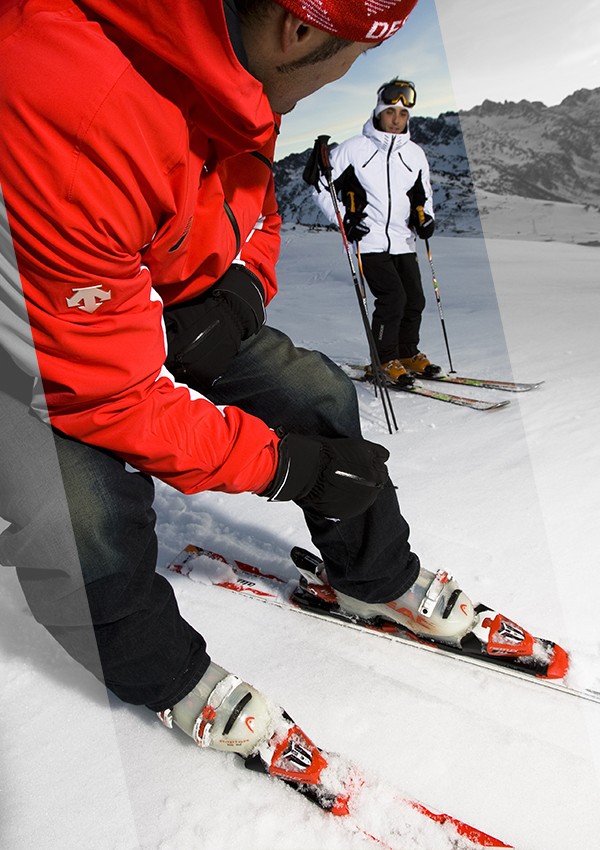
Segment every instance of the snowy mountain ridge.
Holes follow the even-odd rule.
[[[411,120],[411,137],[426,151],[431,167],[438,232],[446,234],[564,241],[592,245],[600,242],[600,89],[580,89],[553,107],[527,101],[498,103],[487,100],[470,110],[444,113],[435,118],[414,116]],[[302,180],[302,171],[310,150],[285,157],[275,164],[275,178],[283,222],[322,226],[327,223],[311,197],[311,191]]]

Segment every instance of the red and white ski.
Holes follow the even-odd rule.
[[[281,780],[334,816],[350,830],[370,839],[385,850],[434,850],[480,850],[484,848],[511,848],[512,846],[480,830],[446,814],[436,812],[419,802],[406,798],[376,778],[367,779],[357,767],[340,756],[318,748],[284,712],[272,737],[260,746],[258,751],[245,760],[246,767]]]
[[[364,623],[346,616],[337,609],[326,589],[315,580],[310,581],[310,575],[318,573],[321,562],[317,557],[296,546],[292,551],[292,559],[300,574],[299,580],[284,579],[263,569],[238,560],[228,560],[221,555],[192,545],[186,547],[167,568],[173,572],[180,573],[195,582],[224,588],[308,616],[327,619],[346,628],[357,630],[369,635],[400,643],[410,648],[444,656],[453,661],[476,666],[493,674],[507,675],[537,687],[549,688],[571,696],[600,703],[600,686],[570,682],[568,654],[551,641],[535,638],[511,620],[485,606],[477,606],[483,613],[479,635],[466,641],[466,651],[425,640],[388,622]],[[512,654],[510,644],[513,640],[513,646],[530,651],[528,655]],[[490,641],[488,655],[480,652],[484,636]],[[502,643],[508,653],[502,654]]]
[[[513,846],[447,814],[435,811],[418,801],[407,797],[377,777],[370,776],[342,756],[319,748],[283,710],[271,736],[245,762],[246,767],[281,781],[339,820],[349,830],[366,838],[384,850],[480,850],[484,848],[505,848],[514,850]],[[190,545],[168,566],[169,570],[203,584],[221,587],[282,606],[289,606],[290,583],[241,561],[228,561],[220,555]]]
[[[450,659],[529,682],[532,686],[550,688],[569,695],[600,703],[600,687],[577,687],[568,683],[568,655],[555,644],[532,636],[511,620],[483,606],[475,606],[482,614],[478,633],[465,654],[419,638],[389,623],[363,623],[346,617],[338,610],[325,584],[319,580],[320,559],[300,548],[292,549],[292,559],[300,574],[299,579],[286,579],[263,569],[189,544],[168,566],[169,570],[194,582],[227,590],[310,617],[323,618],[342,626],[417,649],[444,655]],[[487,847],[508,848],[513,847],[449,815],[436,812],[419,802],[406,797],[376,778],[368,777],[354,765],[341,757],[318,748],[285,713],[274,735],[246,762],[247,766],[283,781],[341,821],[353,831],[368,837],[387,850],[476,850]],[[479,651],[484,642],[487,650],[486,656]]]

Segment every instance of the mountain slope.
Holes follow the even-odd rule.
[[[484,235],[580,242],[584,244],[597,244],[600,220],[600,89],[582,89],[553,107],[527,101],[496,103],[487,100],[471,110],[445,113],[435,118],[414,116],[411,120],[411,136],[425,150],[431,166],[438,232],[459,235]],[[275,177],[281,212],[285,222],[318,225],[328,224],[311,198],[311,190],[302,182],[302,171],[310,150],[283,158],[275,164]]]
[[[599,205],[600,197],[600,89],[590,90],[583,89],[568,97],[557,106],[547,107],[539,102],[507,102],[500,104],[489,101],[459,115],[473,177],[477,187],[488,191],[537,199]]]

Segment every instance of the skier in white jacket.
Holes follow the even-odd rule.
[[[419,350],[419,333],[425,301],[416,252],[416,236],[427,240],[433,233],[435,224],[428,163],[423,149],[411,140],[409,126],[410,110],[416,102],[416,91],[413,83],[396,78],[378,88],[376,108],[363,127],[362,132],[336,146],[330,154],[334,183],[341,205],[345,234],[357,251],[360,240],[360,256],[365,278],[375,299],[372,328],[378,355],[388,382],[401,386],[412,384],[415,375],[432,376],[442,371]],[[320,187],[314,190],[314,198],[332,223],[337,221],[326,183],[321,179]]]

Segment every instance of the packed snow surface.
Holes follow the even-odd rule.
[[[573,682],[596,683],[600,654],[598,592],[600,492],[598,358],[598,249],[567,244],[435,237],[431,244],[455,370],[465,375],[546,382],[532,393],[510,396],[510,407],[485,414],[402,393],[392,398],[400,431],[388,435],[380,403],[369,386],[357,385],[365,437],[384,443],[391,451],[389,465],[412,530],[412,544],[426,567],[451,571],[473,598],[494,606],[539,635],[554,638],[573,653]],[[213,658],[281,703],[316,743],[357,764],[374,783],[365,815],[373,828],[382,828],[391,788],[470,823],[522,850],[558,850],[596,847],[600,830],[600,706],[270,606],[167,573],[164,567],[188,542],[264,566],[284,578],[293,577],[287,553],[293,544],[312,547],[299,510],[292,504],[269,504],[252,495],[232,496],[210,493],[187,498],[160,484],[157,492],[159,567],[174,582],[182,612],[206,637]],[[65,655],[29,614],[12,569],[0,570],[0,643],[2,732],[0,845],[8,850],[136,850],[364,850],[378,846],[275,781],[246,771],[237,758],[198,749],[177,730],[167,731],[146,708],[122,705]],[[269,309],[269,322],[289,333],[298,345],[321,349],[337,361],[366,361],[367,349],[349,271],[338,234],[286,227],[279,270],[281,293]],[[426,254],[420,250],[420,264],[428,300],[421,347],[446,369],[448,365]],[[407,816],[405,835],[393,835],[398,850],[435,850],[446,845]],[[504,394],[460,387],[461,394],[490,398]]]

